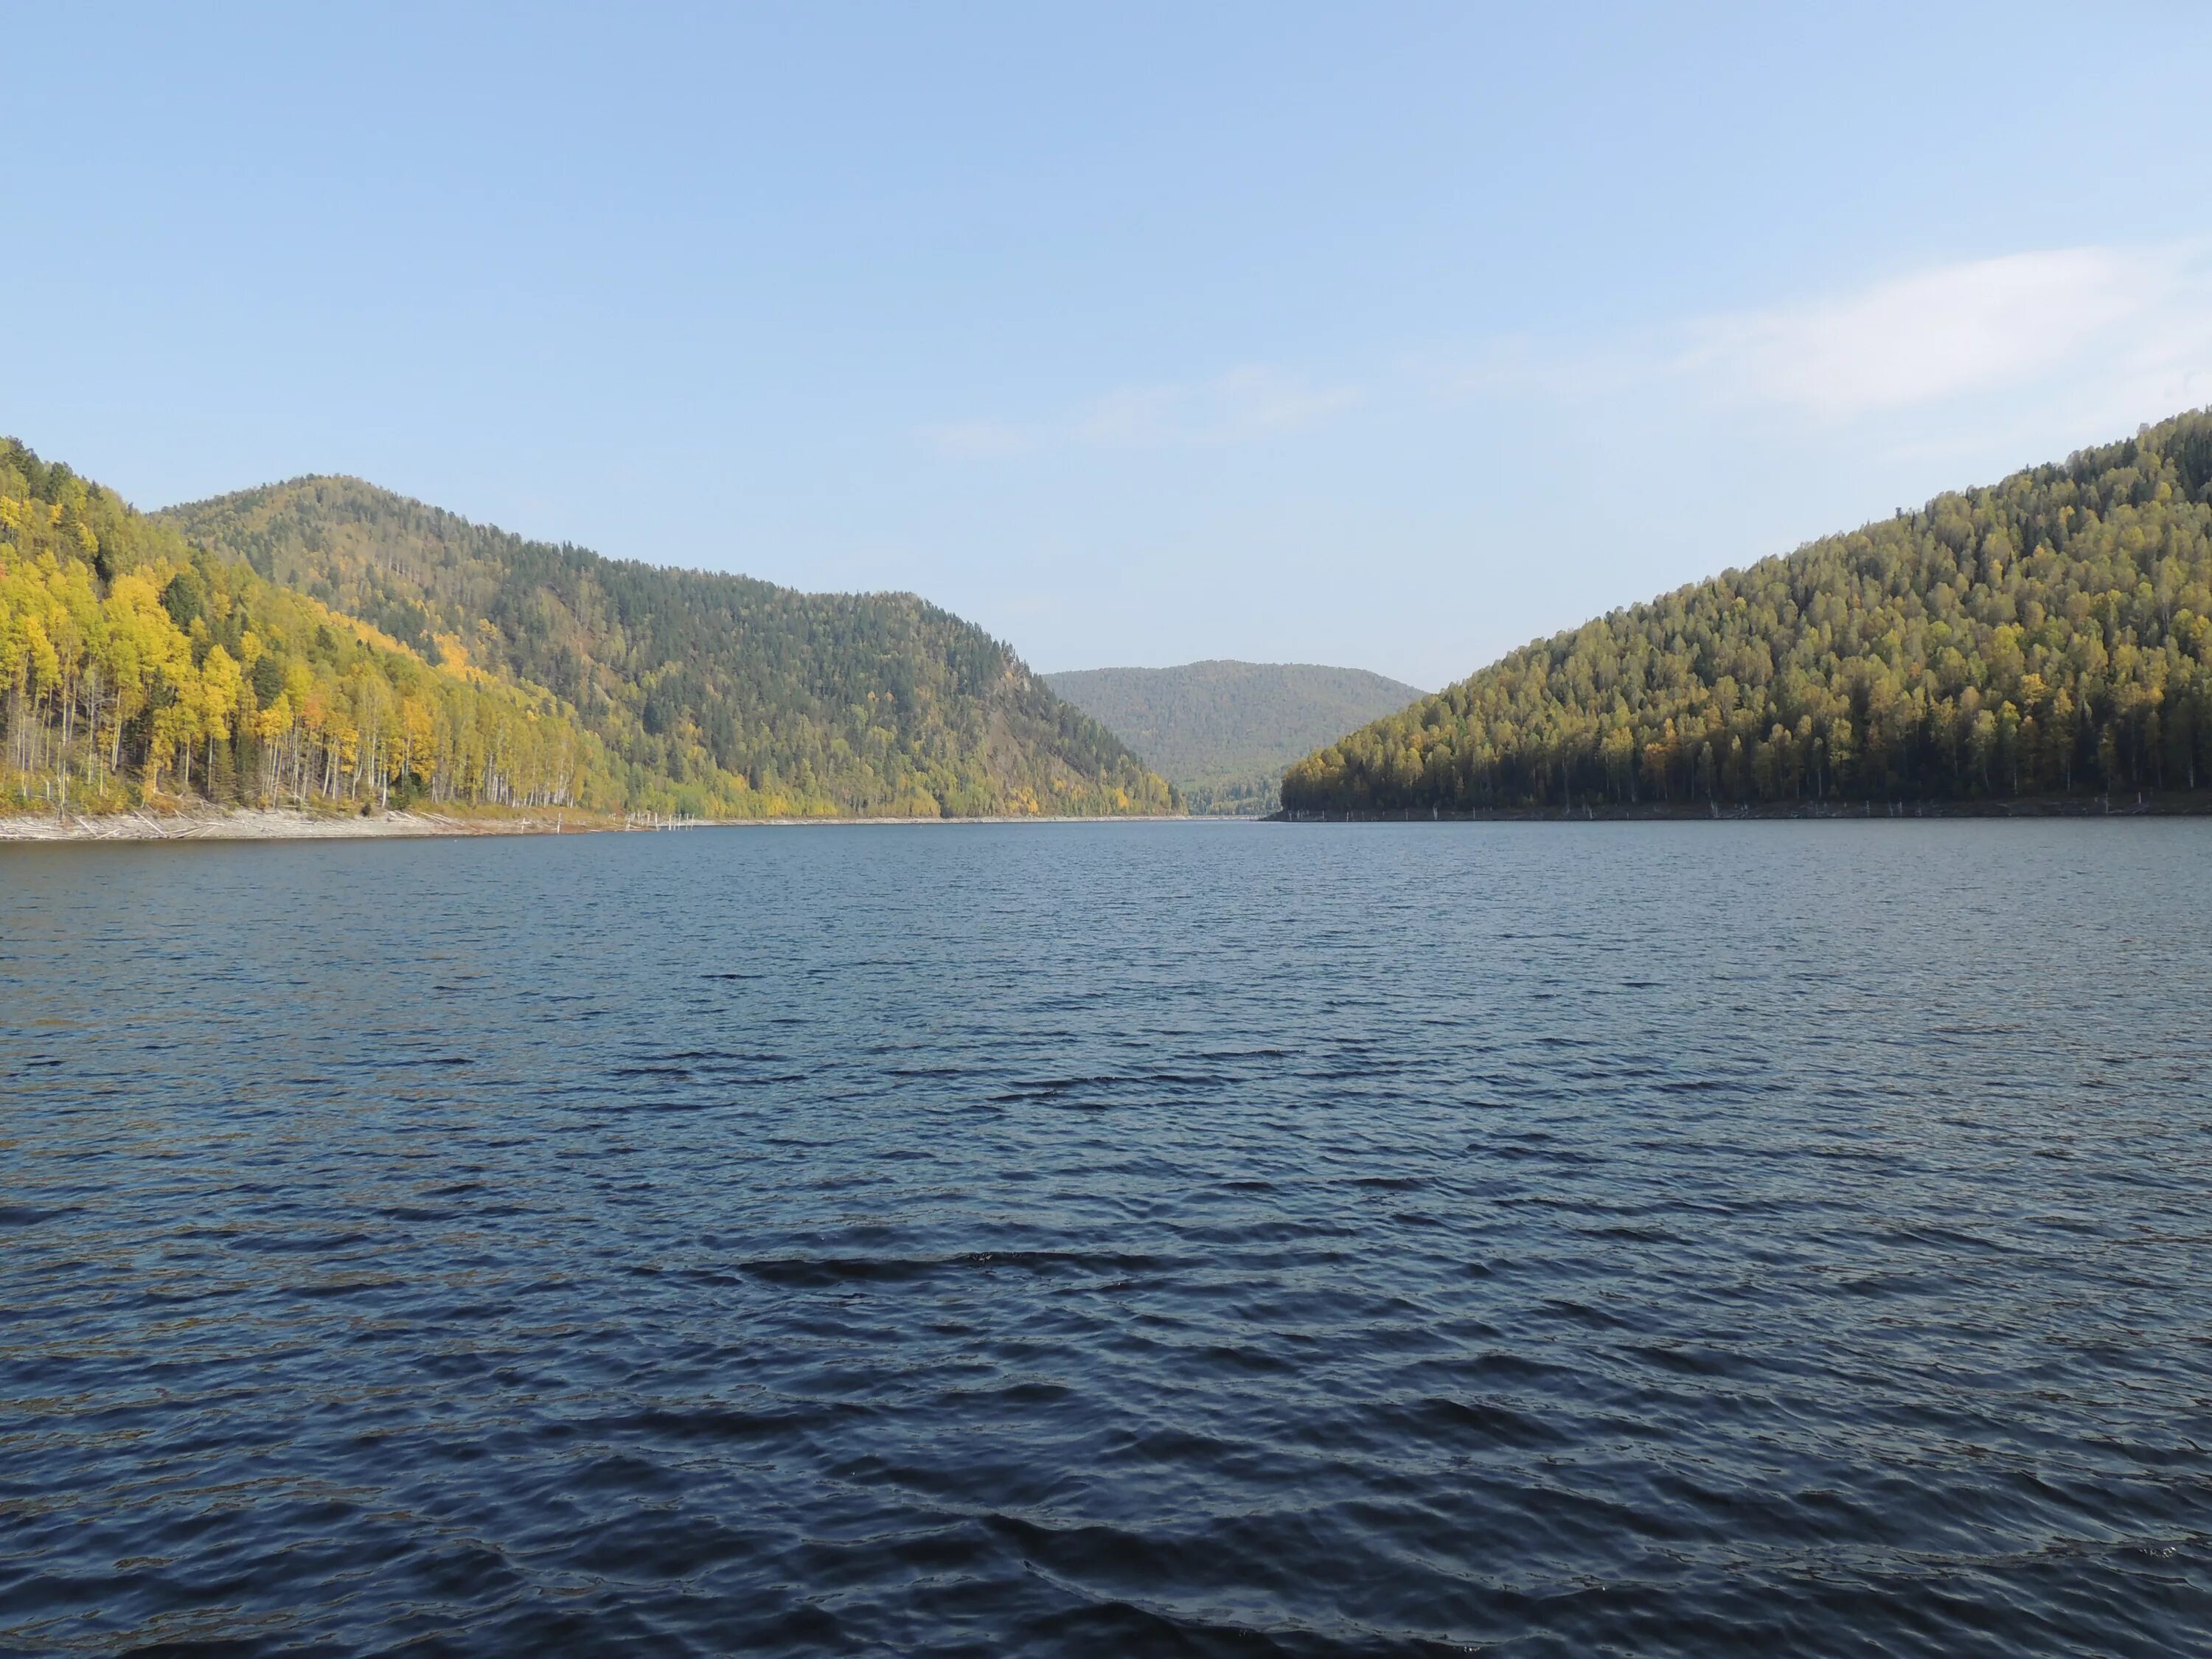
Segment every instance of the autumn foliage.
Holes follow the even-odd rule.
[[[454,804],[620,805],[601,747],[548,692],[482,675],[455,655],[437,665],[368,626],[264,580],[241,564],[210,558],[64,465],[45,464],[19,442],[0,441],[0,805],[115,811],[165,795],[194,794],[211,800],[331,805]]]

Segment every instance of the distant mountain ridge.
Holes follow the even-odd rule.
[[[2211,804],[2212,704],[2212,411],[2195,411],[2140,429],[2136,436],[2031,469],[1624,609],[1523,647],[1435,696],[1317,749],[1284,776],[1283,804],[1294,812],[1395,815],[1592,808],[1704,810],[1809,802],[1982,801],[2161,791]]]
[[[1174,811],[1172,791],[1106,728],[1056,696],[1002,641],[912,594],[810,594],[746,577],[610,560],[582,548],[527,539],[345,477],[310,477],[172,507],[155,516],[193,543],[249,564],[264,577],[359,617],[432,659],[462,662],[550,689],[612,755],[631,797],[702,816],[961,816],[1115,813]]]
[[[1284,768],[1314,747],[1427,695],[1414,686],[1363,670],[1307,664],[1267,664],[1214,659],[1168,668],[1105,668],[1044,676],[1056,693],[1101,722],[1176,786],[1191,811],[1219,815],[1262,814],[1275,810],[1277,782]]]

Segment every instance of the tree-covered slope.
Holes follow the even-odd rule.
[[[1644,803],[1966,799],[2212,787],[2212,413],[2196,412],[1981,489],[1939,496],[1923,508],[1695,585],[1522,648],[1470,678],[1302,758],[1283,778],[1283,805],[1292,812],[1419,812]]]
[[[354,805],[414,802],[621,807],[623,793],[604,749],[549,692],[466,666],[449,652],[439,664],[353,617],[191,546],[175,527],[136,513],[115,495],[9,439],[0,439],[0,809],[120,811],[160,797]]]
[[[1275,810],[1277,781],[1285,766],[1314,746],[1423,696],[1419,689],[1367,671],[1310,665],[1208,660],[1163,669],[1106,668],[1047,676],[1053,690],[1107,726],[1177,787],[1193,812],[1264,813]]]
[[[552,689],[617,757],[633,794],[648,796],[665,781],[672,805],[702,815],[1097,813],[1172,811],[1170,787],[1099,724],[1054,696],[1003,643],[912,594],[807,594],[747,578],[610,560],[580,548],[530,541],[345,477],[309,477],[173,508],[161,516],[193,540],[244,560],[266,577],[370,620],[391,636],[427,650],[440,640],[457,641],[471,661]]]

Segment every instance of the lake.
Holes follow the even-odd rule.
[[[1280,825],[1196,823],[768,829],[524,840],[0,848],[0,1649],[99,1653],[165,1642],[233,1652],[602,1649],[749,1653],[2172,1654],[2212,1640],[2212,822]]]

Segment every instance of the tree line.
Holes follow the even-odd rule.
[[[1166,668],[1109,668],[1070,672],[1046,677],[1053,690],[1133,744],[1178,790],[1193,814],[1261,816],[1276,810],[1278,783],[1284,767],[1328,737],[1402,707],[1422,694],[1418,688],[1364,671],[1307,664],[1254,663],[1215,659]]]
[[[436,664],[372,627],[268,581],[245,566],[198,552],[173,529],[132,511],[114,495],[9,439],[0,445],[0,805],[100,812],[188,794],[222,803],[410,805],[416,802],[619,807],[624,790],[603,748],[549,692],[501,681],[471,665],[455,640]]]
[[[696,816],[1079,814],[1175,811],[1174,792],[1104,726],[1060,700],[1002,641],[909,593],[810,594],[737,575],[609,560],[582,548],[526,539],[344,477],[311,477],[179,507],[162,516],[196,541],[355,616],[428,655],[446,638],[465,643],[470,660],[552,691],[605,745],[633,803]]]
[[[1522,649],[1442,692],[1363,727],[1292,764],[1281,782],[1285,810],[1319,812],[1452,812],[1648,803],[1968,800],[2212,787],[2212,413],[2196,411],[1979,490],[1942,495],[1924,507],[1618,611]]]

